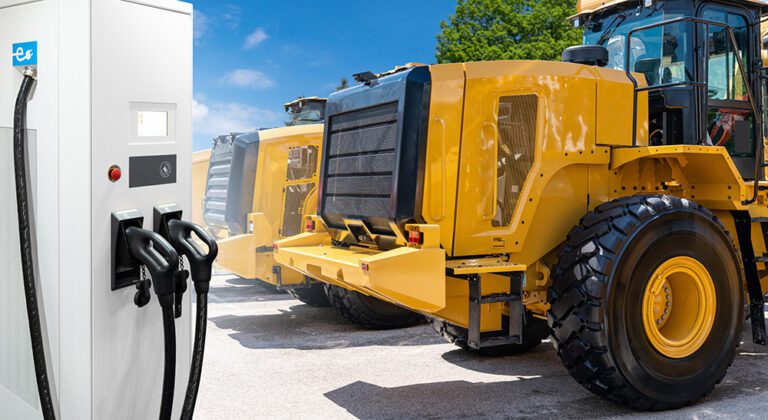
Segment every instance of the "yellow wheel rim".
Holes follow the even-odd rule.
[[[716,309],[716,295],[712,278],[706,268],[698,260],[688,257],[676,257],[668,260],[656,269],[649,281],[644,293],[642,305],[642,316],[645,333],[653,347],[667,357],[677,359],[689,356],[697,351],[705,342],[713,327]]]

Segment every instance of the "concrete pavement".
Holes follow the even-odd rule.
[[[275,294],[253,282],[219,275],[212,282],[206,357],[196,419],[327,419],[362,418],[366,419],[559,417],[572,418],[649,417],[648,413],[636,413],[591,394],[570,378],[548,342],[526,355],[497,358],[487,358],[469,354],[442,340],[426,324],[397,331],[366,331],[352,325],[328,308],[311,308],[285,294]],[[768,418],[768,351],[751,343],[749,330],[745,326],[744,343],[724,382],[708,397],[692,407],[653,415],[660,418]]]

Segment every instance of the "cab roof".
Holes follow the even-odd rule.
[[[612,7],[624,3],[637,3],[643,0],[577,0],[577,16],[590,14],[600,10]],[[768,9],[768,2],[761,0],[739,0],[735,2],[750,4],[762,5],[764,9]]]
[[[295,106],[301,107],[305,105],[306,103],[311,102],[327,102],[327,98],[323,98],[315,96],[311,97],[301,97],[294,100],[290,102],[284,104],[284,108],[286,112],[290,109]]]

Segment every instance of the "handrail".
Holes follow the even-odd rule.
[[[632,35],[639,32],[679,23],[689,22],[698,25],[705,25],[708,35],[710,26],[715,26],[725,28],[727,32],[738,62],[741,75],[746,87],[748,98],[756,121],[754,149],[755,155],[755,168],[754,193],[752,199],[743,201],[742,205],[748,205],[757,202],[760,173],[765,164],[764,156],[759,161],[758,156],[763,156],[763,140],[757,138],[761,136],[763,124],[762,116],[758,111],[752,89],[735,35],[731,26],[727,24],[710,20],[694,17],[680,17],[631,29],[627,32],[625,46],[626,51],[625,58],[625,73],[634,86],[634,93],[632,143],[633,148],[637,146],[637,113],[638,93],[642,91],[649,91],[660,90],[672,87],[683,86],[709,87],[708,81],[686,81],[653,86],[639,87],[639,83],[630,70],[631,60],[631,45]],[[707,53],[705,57],[709,56],[709,46],[707,42]],[[704,129],[701,134],[707,133]]]

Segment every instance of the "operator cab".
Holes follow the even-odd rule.
[[[320,124],[324,122],[325,116],[325,110],[327,99],[316,97],[301,97],[284,105],[285,112],[289,113],[291,117],[290,121],[285,124],[291,126],[313,124]]]
[[[626,70],[628,66],[632,78],[642,75],[649,86],[637,88],[649,93],[649,145],[712,145],[725,147],[745,180],[755,178],[757,163],[755,157],[760,145],[755,140],[762,137],[761,117],[755,113],[761,109],[762,36],[759,22],[766,5],[754,0],[718,1],[684,0],[626,1],[603,8],[603,2],[583,0],[575,22],[584,28],[584,44],[604,46],[608,52],[607,68]]]

